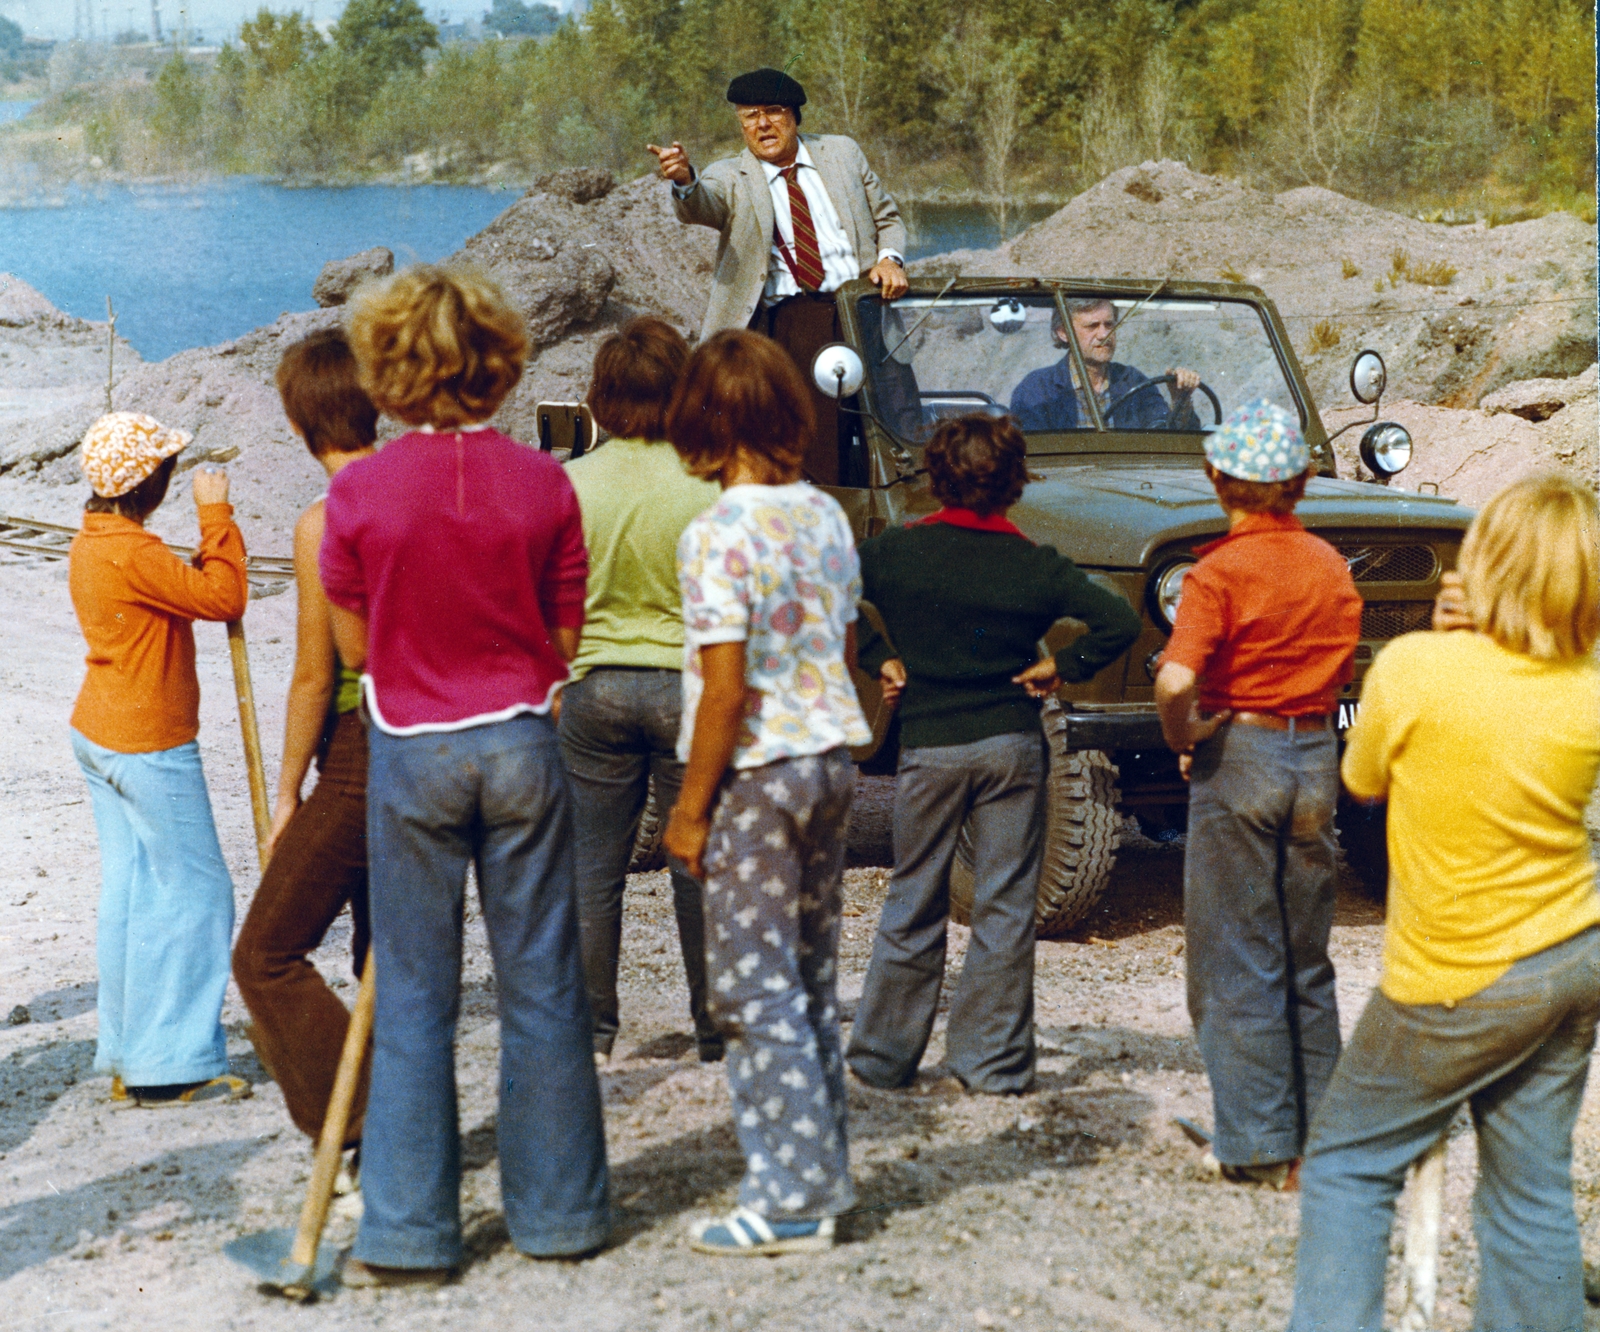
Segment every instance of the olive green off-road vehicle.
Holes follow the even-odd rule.
[[[1042,713],[1051,758],[1046,849],[1036,909],[1040,934],[1060,933],[1081,919],[1105,890],[1128,815],[1150,836],[1169,837],[1184,828],[1187,790],[1162,739],[1153,700],[1153,678],[1196,548],[1226,531],[1226,521],[1202,468],[1204,434],[1244,402],[1267,398],[1300,420],[1317,471],[1297,512],[1305,525],[1341,551],[1366,602],[1354,681],[1345,689],[1337,717],[1341,733],[1355,717],[1364,671],[1387,640],[1427,627],[1441,572],[1452,568],[1471,513],[1447,498],[1398,492],[1382,484],[1409,459],[1410,441],[1402,428],[1372,419],[1360,451],[1372,479],[1339,478],[1331,445],[1279,315],[1262,290],[1246,285],[1090,279],[918,279],[904,298],[886,305],[867,281],[851,282],[836,295],[843,343],[818,355],[814,378],[846,406],[841,474],[850,484],[832,488],[860,540],[937,508],[921,470],[921,449],[941,418],[975,412],[1016,415],[1026,431],[1033,478],[1010,517],[1029,538],[1056,548],[1139,610],[1145,629],[1131,650],[1087,683],[1063,687]],[[1382,822],[1349,805],[1340,809],[1341,843],[1350,865],[1379,893],[1386,874]],[[898,729],[878,704],[877,682],[858,674],[857,685],[874,725],[874,743],[855,754],[869,771],[893,771]],[[1381,359],[1364,352],[1351,372],[1352,393],[1375,405],[1384,385]],[[955,874],[951,896],[958,920],[970,902],[970,862]],[[1111,385],[1100,399],[1079,389],[1091,367]],[[1083,628],[1063,620],[1046,639],[1052,651]],[[1200,388],[1176,393],[1179,369],[1198,372]]]

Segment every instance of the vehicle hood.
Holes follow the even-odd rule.
[[[1172,541],[1220,536],[1228,524],[1206,474],[1200,468],[1149,465],[1114,466],[1098,463],[1090,465],[1070,464],[1040,468],[1009,517],[1033,541],[1050,545],[1084,567],[1136,569],[1146,567],[1155,550]],[[1364,530],[1466,529],[1473,512],[1447,498],[1410,493],[1374,484],[1313,477],[1296,514],[1313,531]]]

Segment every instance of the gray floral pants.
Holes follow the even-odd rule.
[[[759,1214],[786,1219],[809,1219],[838,1214],[854,1201],[848,1162],[845,1085],[836,995],[836,964],[847,819],[855,784],[855,769],[845,748],[817,756],[788,759],[730,773],[713,814],[706,857],[705,906],[710,1011],[727,1038],[727,1062],[736,1129],[747,1163],[739,1202]]]

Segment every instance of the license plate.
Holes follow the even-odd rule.
[[[1336,720],[1336,729],[1339,736],[1343,738],[1349,729],[1356,721],[1360,705],[1359,700],[1343,701],[1338,704]]]

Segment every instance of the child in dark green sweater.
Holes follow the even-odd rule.
[[[1086,681],[1126,651],[1142,627],[1137,613],[1119,596],[1096,585],[1055,549],[1035,545],[1004,517],[1027,483],[1025,439],[1011,419],[972,416],[944,422],[924,453],[933,493],[945,508],[911,526],[888,532],[860,546],[864,597],[878,609],[893,645],[870,630],[862,639],[861,667],[880,674],[886,698],[900,707],[902,743],[893,826],[895,865],[846,1059],[857,1076],[876,1087],[903,1087],[912,1081],[932,1031],[945,963],[950,870],[960,829],[970,821],[974,852],[972,936],[949,1016],[945,1064],[971,1091],[1024,1092],[1034,1079],[1033,998],[1034,909],[1045,822],[1043,792],[1048,763],[1039,718],[1041,703],[1064,682]],[[1039,659],[1038,644],[1053,623],[1068,616],[1089,628],[1053,658]]]

